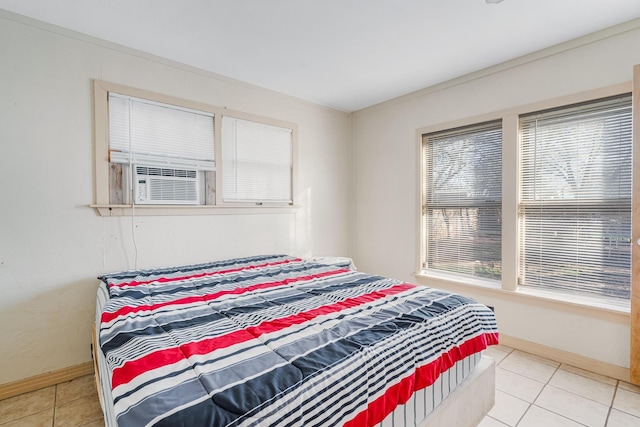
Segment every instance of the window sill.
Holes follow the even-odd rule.
[[[519,287],[514,293],[522,296],[554,301],[611,312],[630,315],[630,301],[624,301],[613,298],[603,297],[591,297],[583,295],[549,291],[541,289],[535,289]]]
[[[478,279],[452,275],[421,271],[413,274],[420,283],[427,286],[451,288],[452,287],[467,287],[482,292],[497,293],[503,296],[512,297],[521,300],[534,300],[572,306],[580,309],[593,310],[626,316],[630,316],[630,302],[617,300],[612,298],[601,298],[535,289],[519,287],[515,290],[511,290],[503,289],[499,282],[488,280]]]
[[[279,205],[246,206],[217,206],[201,205],[197,206],[165,205],[136,205],[135,208],[130,205],[107,205],[92,204],[88,206],[94,208],[100,216],[179,216],[212,215],[226,214],[239,215],[266,214],[289,214],[294,213],[301,207],[298,205],[289,205],[285,206]]]
[[[502,290],[499,281],[494,280],[478,278],[452,273],[445,273],[433,271],[422,271],[414,274],[415,277],[440,283],[440,282],[458,284],[456,285],[470,286],[476,288],[480,288],[496,290]]]

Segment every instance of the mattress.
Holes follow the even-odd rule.
[[[483,305],[460,295],[349,270],[339,265],[320,264],[282,255],[243,258],[181,267],[117,273],[101,276],[97,307],[100,374],[106,425],[134,426],[153,425],[323,426],[328,425],[360,426],[389,425],[400,415],[405,425],[416,425],[472,371],[485,347],[498,342],[498,333],[493,313]]]

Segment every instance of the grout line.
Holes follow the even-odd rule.
[[[617,391],[617,386],[612,386],[612,385],[600,382],[602,384],[614,387],[614,394],[610,404],[606,404],[601,402],[593,399],[593,398],[585,396],[574,391],[562,387],[558,385],[554,385],[548,384],[549,386],[565,392],[569,393],[596,404],[604,406],[611,408],[613,404],[613,400]],[[592,379],[588,377],[584,377],[582,378],[590,379],[594,381],[598,381]]]
[[[51,427],[55,427],[56,405],[57,407],[57,394],[58,384],[56,384],[54,390],[54,396],[53,409],[53,413],[51,421]]]
[[[46,412],[48,412],[48,410],[42,410],[44,411],[40,411],[28,414],[15,419],[13,419],[6,421],[0,421],[0,427],[3,426],[16,423],[17,422],[25,419],[26,418],[36,415]]]
[[[486,415],[487,418],[491,418],[492,419],[498,423],[500,424],[508,427],[508,424],[506,424],[499,420],[495,418],[488,415]]]
[[[605,427],[608,425],[610,416],[617,393],[620,381],[618,380],[615,387],[612,399],[611,398],[611,403],[608,410],[607,415],[605,422]]]
[[[516,423],[515,426],[518,426],[520,423],[524,418],[529,411],[533,404],[528,402],[527,401],[528,405],[526,409]]]
[[[617,388],[620,381],[613,378],[605,375],[597,374],[602,376],[606,378],[609,378],[616,381],[616,384],[614,385],[600,379],[591,377],[582,373],[585,372],[595,374],[595,373],[584,369],[573,366],[568,364],[563,363],[560,365],[560,369],[571,374],[580,376],[587,379],[599,382],[602,384],[610,386]],[[566,369],[562,369],[562,365],[568,366],[574,368],[578,370],[578,372],[574,372],[570,370]]]
[[[566,416],[558,413],[549,409],[543,408],[535,404],[538,399],[546,387],[553,387],[550,383],[554,376],[561,370],[604,385],[614,387],[614,393],[609,405],[604,404],[562,388],[554,387],[565,392],[575,395],[599,405],[607,406],[607,415],[605,419],[605,425],[609,424],[609,417],[613,409],[613,403],[620,385],[621,381],[616,380],[616,386],[598,379],[590,377],[582,372],[587,373],[591,371],[579,368],[579,372],[573,372],[564,368],[562,363],[558,363],[554,368],[552,375],[544,382],[530,378],[518,372],[507,369],[501,367],[501,363],[509,357],[516,349],[512,349],[512,351],[507,352],[506,356],[497,363],[496,367],[523,377],[537,382],[543,385],[540,391],[516,424],[517,427],[522,421],[531,408],[535,407],[577,424],[584,425],[584,424]],[[543,362],[539,362],[548,366],[552,366]],[[525,355],[530,353],[523,352]],[[555,362],[553,359],[547,359]],[[567,364],[566,366],[572,366]]]
[[[640,394],[640,390],[623,387],[620,387],[620,383],[630,384],[631,386],[635,386],[635,384],[629,383],[625,381],[618,381],[618,383],[617,387],[629,392],[637,394]]]
[[[556,374],[560,367],[560,363],[555,369],[551,376],[549,376],[549,378],[543,385],[539,392],[533,400],[533,402],[527,410],[527,412],[529,411],[532,406],[534,406],[539,397],[547,386],[550,386],[550,382],[554,375]],[[546,410],[552,413],[563,417],[568,419],[568,418],[547,409],[540,407],[538,408],[545,410]],[[522,418],[524,418],[525,413]],[[570,421],[574,421],[576,420],[572,420]]]
[[[534,405],[537,400],[540,396],[550,380],[553,376],[553,374],[548,381],[547,382],[547,383],[540,383],[544,385],[540,388],[540,390],[533,400],[532,405]]]
[[[573,423],[578,424],[582,426],[587,426],[587,425],[574,419],[568,417],[568,416],[552,411],[552,410],[537,406],[538,405],[533,405],[531,406],[535,406],[540,409],[548,412],[565,419]]]
[[[626,392],[632,393],[639,394],[634,391],[619,387],[619,383],[623,381],[618,381],[618,386],[616,387],[614,395],[610,409],[609,414],[610,416],[611,410],[615,409],[619,412],[630,416],[636,418],[640,419],[640,416],[639,416],[624,409],[619,408],[613,408],[613,404],[617,395],[618,390],[621,389],[625,391]]]
[[[556,387],[550,384],[550,382],[555,375],[561,368],[562,364],[559,364],[555,369],[553,373],[546,382],[534,400],[527,409],[516,425],[517,427],[529,410],[534,406],[575,423],[582,425],[584,424],[557,412],[535,405],[535,403],[542,392],[547,386],[557,388],[568,393],[576,395],[588,400],[594,403],[607,406],[601,403],[577,394],[571,391]],[[617,385],[614,388],[614,394],[608,407],[607,417],[605,419],[605,426],[607,425],[610,414],[613,408],[613,404],[618,387]],[[610,385],[586,376],[574,373],[576,375],[599,382],[606,385]],[[619,380],[615,383],[619,385]],[[514,372],[519,375],[521,374]]]

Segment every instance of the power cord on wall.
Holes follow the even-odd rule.
[[[135,201],[133,197],[133,189],[131,189],[132,211],[131,219],[132,235],[132,239],[134,247],[134,270],[138,270],[138,249],[136,240],[135,225]]]
[[[129,177],[129,191],[132,210],[131,219],[131,225],[132,239],[134,247],[134,270],[138,270],[138,249],[136,240],[135,225],[135,198],[133,184],[134,173],[133,168],[133,150],[131,134],[131,111],[133,104],[131,99],[129,99],[129,110],[128,108],[129,116],[129,124],[128,128],[129,136],[129,169],[128,173]]]

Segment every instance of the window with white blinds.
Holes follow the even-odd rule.
[[[502,170],[502,133],[501,120],[467,127],[423,135],[422,144],[423,227],[422,244],[422,265],[423,269],[457,273],[481,278],[501,280]]]
[[[110,92],[108,97],[109,107],[109,157],[111,162],[174,167],[189,167],[201,170],[214,170],[214,129],[213,114]]]
[[[521,116],[519,234],[519,282],[521,286],[627,299],[630,295],[631,265],[632,128],[631,99],[629,95]]]
[[[271,202],[292,203],[292,165],[293,160],[292,149],[292,129],[285,128],[227,116],[223,116],[222,123],[223,198],[224,202],[252,202],[256,203]]]

